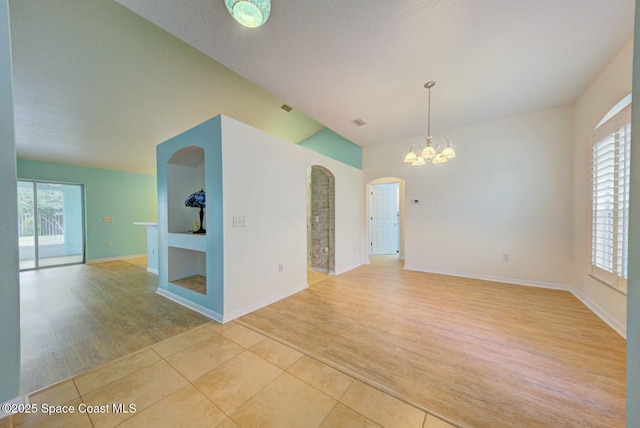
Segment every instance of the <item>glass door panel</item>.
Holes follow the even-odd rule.
[[[36,255],[35,251],[36,247],[35,224],[34,213],[34,182],[18,181],[18,220],[19,242],[19,265],[21,270],[35,268]]]
[[[36,269],[44,267],[78,263],[84,263],[84,216],[83,185],[18,180],[18,210],[19,254],[20,270]]]
[[[36,182],[36,208],[38,221],[37,238],[37,251],[38,267],[44,267],[84,262],[82,191],[82,185]]]

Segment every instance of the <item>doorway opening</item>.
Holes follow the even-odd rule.
[[[29,180],[18,180],[19,263],[21,271],[48,267],[85,263],[84,192],[83,185]]]
[[[312,273],[335,274],[335,177],[329,170],[321,166],[313,165],[307,169],[307,242],[308,280],[311,281],[312,276],[317,279]]]
[[[403,213],[402,209],[404,197],[404,188],[402,180],[394,178],[385,178],[371,182],[369,186],[368,199],[369,197],[369,222],[368,220],[370,242],[369,255],[393,255],[403,259],[403,241],[402,237],[403,223]]]

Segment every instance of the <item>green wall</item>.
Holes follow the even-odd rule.
[[[349,141],[327,128],[324,128],[308,138],[300,142],[299,145],[307,148],[339,161],[363,170],[362,152],[362,148]]]
[[[6,0],[0,0],[0,201],[0,288],[0,403],[17,398],[20,393],[20,308],[18,262],[17,194],[14,126],[12,92],[12,75],[8,5]]]
[[[136,226],[133,222],[157,222],[156,176],[44,162],[17,159],[17,178],[56,181],[77,184],[84,184],[85,196],[85,205],[87,261],[141,254],[146,254],[146,227]],[[108,223],[103,221],[103,217],[112,217],[114,222]],[[106,247],[106,241],[111,242],[111,248]]]

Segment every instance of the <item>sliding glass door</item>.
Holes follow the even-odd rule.
[[[18,180],[18,210],[20,253],[20,269],[24,270],[84,262],[84,238],[83,185],[50,182],[28,181]]]

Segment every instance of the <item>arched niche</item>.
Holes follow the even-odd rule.
[[[199,222],[199,210],[185,206],[184,201],[190,195],[205,188],[204,148],[197,146],[187,146],[176,151],[167,162],[166,168],[167,176],[167,201],[168,233],[180,233],[194,230],[195,222]]]
[[[169,244],[167,248],[167,280],[171,283],[198,293],[206,295],[206,253],[204,236],[193,235],[192,231],[200,229],[200,208],[185,206],[185,200],[192,194],[200,190],[205,190],[205,152],[203,148],[198,146],[186,146],[176,151],[169,159],[166,164],[167,229],[169,234]]]

